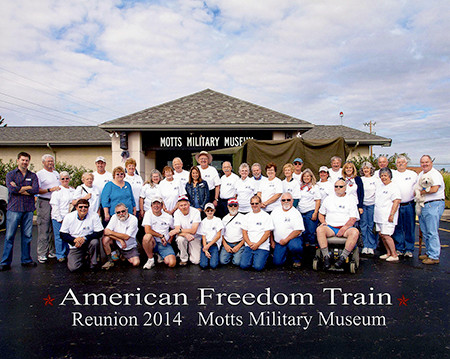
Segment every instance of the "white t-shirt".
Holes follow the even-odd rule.
[[[345,180],[347,184],[346,191],[347,195],[349,195],[354,196],[358,203],[358,196],[357,192],[358,186],[354,178],[350,180],[348,178]]]
[[[135,200],[136,204],[136,210],[138,211],[140,210],[139,205],[139,198],[141,190],[143,186],[143,180],[140,175],[135,174],[132,176],[126,174],[125,179],[128,183],[129,182],[132,188],[133,196]]]
[[[137,218],[133,215],[129,214],[128,218],[124,221],[120,221],[115,213],[111,218],[106,228],[110,229],[112,231],[130,236],[130,238],[125,242],[127,246],[124,250],[119,241],[115,241],[120,249],[127,251],[137,246],[136,236],[138,231],[138,222]]]
[[[374,205],[375,203],[375,196],[377,187],[381,184],[379,177],[374,176],[368,177],[363,176],[361,179],[363,183],[364,191],[364,196],[363,205],[368,206]]]
[[[243,240],[242,229],[243,223],[246,219],[242,213],[238,213],[235,217],[228,213],[222,220],[224,228],[222,232],[223,238],[229,243],[238,243]]]
[[[145,199],[144,200],[144,211],[146,212],[151,209],[151,201],[154,196],[157,196],[162,197],[160,191],[159,184],[153,184],[154,187],[151,187],[149,183],[146,183],[142,188],[140,193],[140,197]]]
[[[401,193],[401,202],[406,203],[412,201],[414,198],[414,186],[417,182],[418,176],[416,172],[409,170],[405,170],[404,172],[400,172],[397,170],[393,172],[393,177],[392,181],[397,184]]]
[[[283,193],[288,192],[292,195],[293,199],[300,199],[300,185],[298,181],[293,178],[292,178],[290,182],[287,182],[287,179],[284,179],[282,182],[283,189]]]
[[[240,178],[236,181],[235,186],[237,198],[239,205],[239,212],[247,213],[251,211],[251,207],[250,202],[251,198],[256,192],[254,185],[254,181],[248,177],[244,181]]]
[[[185,188],[181,186],[180,180],[173,179],[172,181],[168,181],[165,179],[160,182],[159,187],[160,192],[167,210],[172,211],[175,207],[180,196],[186,193]]]
[[[300,189],[300,200],[298,205],[298,209],[301,213],[305,213],[315,209],[316,204],[315,203],[316,200],[321,200],[321,195],[319,187],[315,185],[310,188],[306,186],[301,186],[304,187]]]
[[[146,225],[150,226],[152,230],[164,236],[167,241],[170,237],[169,232],[170,228],[174,228],[174,218],[167,213],[163,211],[159,217],[153,214],[152,210],[148,210],[145,214],[142,222],[142,226],[146,227]],[[157,237],[159,238],[154,238],[157,242],[161,243],[161,238]]]
[[[36,174],[38,178],[39,186],[40,189],[48,189],[60,185],[60,177],[58,172],[54,170],[50,172],[45,169],[39,170]],[[42,194],[38,194],[38,197],[50,199],[52,194],[51,192],[50,192]]]
[[[425,196],[425,202],[431,201],[434,200],[438,200],[445,199],[445,185],[442,174],[434,168],[431,169],[431,170],[427,172],[427,175],[431,176],[431,177],[433,181],[433,186],[437,186],[438,184],[439,188],[438,191],[435,193],[430,194],[426,193]],[[424,174],[423,170],[419,175],[418,178],[418,182],[420,179]]]
[[[388,219],[390,215],[394,200],[401,199],[401,194],[399,189],[396,183],[392,182],[385,186],[382,182],[378,186],[376,192],[375,199],[374,222],[379,223],[389,223]],[[393,224],[396,225],[398,218],[398,209],[394,215],[394,219]]]
[[[328,179],[334,186],[334,184],[338,179],[342,177],[342,168],[341,168],[336,172],[331,168],[329,168],[329,179]]]
[[[106,170],[104,174],[100,174],[96,171],[94,172],[93,173],[94,177],[93,186],[97,187],[99,189],[100,195],[106,183],[113,180],[112,174]]]
[[[189,212],[187,215],[183,215],[183,213],[178,209],[175,211],[174,216],[174,226],[180,226],[182,230],[183,229],[191,229],[194,223],[201,223],[201,218],[200,211],[192,207],[189,208]],[[201,239],[201,235],[198,233],[198,229],[197,228],[197,233],[193,236],[196,238]]]
[[[304,172],[299,173],[301,174],[296,174],[295,171],[292,175],[295,180],[301,185],[302,184],[301,179],[302,173]]]
[[[214,167],[210,166],[209,165],[206,169],[202,169],[200,165],[196,166],[199,168],[201,175],[202,180],[206,181],[208,184],[208,188],[210,191],[215,188],[215,187],[220,185],[220,180],[218,172]],[[214,199],[210,199],[211,203]]]
[[[91,197],[89,200],[89,212],[97,214],[100,204],[100,193],[98,188],[94,186],[90,187],[85,186],[84,184],[79,186],[75,189],[73,196],[73,200],[76,200],[85,196],[89,193],[91,193]]]
[[[97,214],[93,214],[88,212],[86,216],[83,220],[78,219],[78,211],[74,211],[69,213],[64,217],[60,231],[61,232],[67,233],[76,238],[79,237],[85,237],[95,232],[99,232],[104,229],[101,222],[100,218]],[[71,249],[76,247],[69,244],[69,246]]]
[[[69,213],[70,206],[72,202],[73,198],[73,194],[75,190],[71,187],[67,188],[60,186],[61,190],[52,192],[51,195],[50,204],[52,208],[51,213],[51,218],[59,222],[61,222],[65,216]]]
[[[339,197],[334,193],[326,197],[320,208],[319,213],[325,216],[325,222],[329,225],[335,227],[339,227],[343,226],[347,223],[350,218],[354,218],[359,219],[359,213],[356,200],[354,196],[349,196],[347,193],[344,197]]]
[[[260,191],[260,187],[264,182],[268,181],[268,178],[262,175],[261,175],[259,179],[255,179],[255,177],[251,177],[251,179],[254,183],[255,193],[259,192]]]
[[[205,236],[205,238],[207,243],[211,242],[213,240],[217,233],[223,229],[223,225],[221,219],[217,217],[213,217],[210,221],[208,218],[204,218],[201,223],[198,231],[200,235]],[[222,240],[221,236],[216,243],[219,249],[220,249]]]
[[[320,181],[315,184],[318,186],[321,195],[321,199],[322,201],[329,195],[333,193],[334,193],[334,184],[329,181],[323,182]]]
[[[284,211],[283,208],[278,208],[274,210],[271,214],[271,218],[274,225],[273,233],[275,242],[279,243],[283,239],[287,237],[294,231],[298,230],[303,231],[305,230],[304,226],[303,219],[300,213],[296,208],[292,207],[289,211]]]
[[[235,197],[236,193],[236,186],[235,188],[236,183],[239,179],[239,178],[236,174],[232,173],[228,176],[223,175],[220,180],[221,182],[219,197],[222,199],[229,199]]]
[[[175,178],[173,179],[179,180],[183,188],[185,188],[187,182],[188,184],[189,180],[189,171],[184,170],[183,169],[181,173],[179,173],[175,171],[173,177]]]
[[[250,242],[256,243],[260,241],[266,231],[272,231],[274,228],[272,220],[269,214],[262,210],[257,213],[251,212],[244,216],[246,220],[243,223],[242,229],[247,231]],[[270,241],[269,236],[266,241],[261,244],[258,248],[259,249],[270,251]],[[244,246],[249,246],[246,242]]]
[[[261,183],[258,192],[261,192],[261,197],[262,203],[266,201],[276,194],[283,194],[283,188],[282,181],[276,177],[272,180],[267,180]],[[281,195],[276,201],[270,204],[263,209],[267,212],[271,212],[276,208],[281,207]]]

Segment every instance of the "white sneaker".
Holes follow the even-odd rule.
[[[163,263],[164,261],[164,259],[157,253],[153,254],[156,256],[157,263]]]
[[[378,258],[382,259],[386,259],[390,256],[387,254],[383,254],[385,255],[382,255]]]
[[[155,262],[154,258],[150,258],[150,260],[149,258],[143,267],[143,269],[148,269],[146,270],[150,269],[155,266]]]
[[[367,254],[372,255],[374,255],[374,249],[370,248],[367,248]]]
[[[364,247],[361,252],[361,254],[368,254],[368,248]]]
[[[406,257],[413,258],[413,253],[410,251],[406,251],[404,255]]]
[[[399,256],[403,256],[404,254],[404,253],[400,251],[396,251],[398,257]]]
[[[48,258],[52,258],[50,259],[55,258],[56,258],[56,254],[54,253],[49,253],[48,256]]]
[[[388,256],[390,257],[386,258],[386,261],[389,262],[395,262],[393,263],[399,262],[399,257],[397,256],[398,257]]]
[[[38,261],[41,263],[46,263],[47,259],[47,257],[45,256],[38,256]]]

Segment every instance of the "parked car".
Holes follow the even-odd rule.
[[[0,229],[5,228],[6,226],[6,211],[8,196],[8,191],[7,187],[3,186],[0,185]]]

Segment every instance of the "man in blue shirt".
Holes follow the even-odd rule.
[[[33,215],[35,208],[35,202],[34,197],[39,191],[39,184],[36,174],[28,170],[31,157],[27,152],[19,152],[17,159],[18,168],[7,173],[6,178],[6,184],[9,193],[8,198],[6,229],[5,241],[3,254],[0,266],[0,271],[10,270],[12,261],[14,240],[17,229],[20,224],[21,228],[21,247],[22,251],[21,258],[21,265],[27,267],[35,267],[36,263],[31,259],[30,250],[32,237]]]

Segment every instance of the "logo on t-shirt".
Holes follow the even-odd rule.
[[[262,222],[256,222],[257,227],[258,226],[262,226]]]

